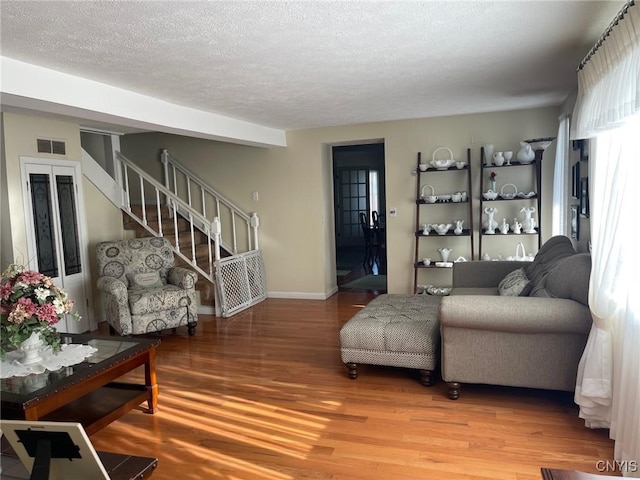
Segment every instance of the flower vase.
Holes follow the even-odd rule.
[[[497,192],[496,180],[490,180],[491,188],[491,189],[493,192]]]
[[[41,361],[40,350],[44,344],[40,336],[40,331],[33,331],[29,338],[25,340],[19,345],[18,350],[23,353],[23,358],[21,362],[23,365],[37,363]]]

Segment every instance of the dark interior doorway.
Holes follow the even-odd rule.
[[[386,291],[386,273],[385,168],[384,143],[376,143],[333,147],[334,202],[335,210],[335,233],[337,282],[340,289]]]

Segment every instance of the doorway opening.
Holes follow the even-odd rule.
[[[386,292],[386,235],[385,168],[384,143],[342,146],[333,146],[332,151],[334,184],[335,240],[337,283],[340,290],[357,290]]]

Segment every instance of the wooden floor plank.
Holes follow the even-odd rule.
[[[299,479],[400,480],[410,479],[517,480],[541,479],[540,467],[574,469],[597,474],[596,461],[613,459],[613,444],[605,430],[587,430],[569,393],[465,384],[459,401],[448,400],[446,386],[440,381],[432,387],[422,387],[414,370],[363,365],[356,380],[350,380],[340,358],[338,334],[341,326],[375,296],[371,294],[340,292],[326,301],[270,299],[229,319],[200,316],[196,335],[190,338],[184,328],[162,334],[157,357],[157,371],[160,388],[158,412],[153,416],[136,409],[91,437],[95,449],[160,458],[153,479],[295,480]],[[141,369],[130,374],[131,379],[143,376]]]

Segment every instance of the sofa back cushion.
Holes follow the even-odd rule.
[[[547,241],[540,249],[536,255],[533,262],[525,270],[526,275],[530,282],[531,288],[528,296],[546,296],[544,295],[538,295],[538,291],[544,289],[545,277],[554,269],[558,262],[565,258],[576,254],[570,239],[565,236],[554,236]]]
[[[591,256],[587,253],[583,253],[567,257],[559,261],[546,277],[543,290],[540,290],[540,296],[546,296],[556,298],[572,299],[588,307],[588,300],[589,284],[591,268]]]

